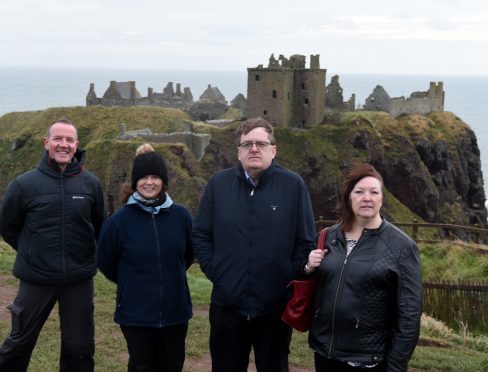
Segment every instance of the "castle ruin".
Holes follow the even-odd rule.
[[[355,94],[352,94],[348,101],[343,101],[343,90],[339,83],[339,76],[337,75],[332,76],[330,84],[326,88],[326,102],[325,100],[326,107],[326,111],[355,111]]]
[[[190,88],[186,87],[182,91],[179,82],[174,89],[173,81],[168,83],[161,93],[155,92],[153,88],[148,88],[147,97],[142,97],[136,87],[135,81],[120,82],[112,81],[102,97],[97,97],[94,84],[92,82],[86,97],[86,106],[96,105],[109,106],[154,106],[168,108],[176,108],[188,113],[195,120],[201,120],[216,119],[230,108],[224,96],[217,87],[213,87],[209,84],[207,88],[200,97],[198,101],[194,101]],[[236,96],[240,103],[236,107],[242,108],[247,106],[245,102],[241,102],[243,97]]]
[[[320,69],[319,55],[310,55],[310,68],[305,68],[305,55],[293,55],[288,59],[281,55],[276,59],[272,53],[267,67],[260,65],[254,68],[248,68],[248,83],[247,96],[249,117],[263,117],[275,126],[288,127],[297,127],[301,128],[307,125],[316,125],[322,122],[325,109],[325,85],[326,69]]]
[[[391,98],[382,86],[378,85],[374,88],[373,92],[366,98],[364,109],[372,111],[384,111],[395,117],[396,117],[402,114],[426,114],[430,112],[443,111],[445,94],[442,82],[431,82],[428,91],[418,92],[413,92],[408,98],[402,97],[404,96]]]
[[[183,108],[187,105],[193,103],[193,98],[190,88],[186,87],[181,92],[181,86],[178,82],[175,92],[172,81],[168,83],[161,93],[154,92],[153,88],[148,88],[147,97],[142,97],[135,85],[135,81],[121,82],[111,81],[109,86],[101,98],[97,97],[94,84],[91,82],[89,91],[86,97],[86,106],[94,105],[113,106],[157,106],[164,107]]]
[[[193,120],[214,121],[232,107],[240,110],[242,114],[248,117],[263,117],[275,126],[300,128],[311,125],[318,125],[324,121],[324,115],[334,115],[341,111],[355,111],[356,98],[354,93],[348,100],[344,101],[342,88],[339,83],[339,76],[334,75],[329,85],[325,86],[326,70],[320,68],[319,55],[310,55],[310,67],[306,68],[306,56],[295,54],[288,59],[281,54],[277,60],[272,53],[267,67],[260,65],[254,68],[248,68],[247,99],[240,93],[228,104],[224,96],[217,87],[208,86],[198,101],[194,101],[190,88],[185,87],[182,92],[180,84],[176,84],[176,90],[170,81],[160,94],[148,87],[147,97],[142,97],[135,85],[134,81],[120,82],[112,81],[102,97],[97,97],[93,82],[86,97],[86,105],[121,106],[154,106],[180,109],[190,115]],[[428,90],[423,92],[414,92],[408,97],[390,97],[381,85],[377,85],[367,98],[363,110],[384,111],[395,117],[404,114],[424,114],[435,111],[443,111],[445,95],[442,82],[431,82]]]

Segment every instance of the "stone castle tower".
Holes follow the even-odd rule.
[[[319,55],[310,55],[310,68],[305,68],[305,55],[293,55],[288,59],[281,55],[277,61],[272,53],[267,69],[260,65],[255,68],[248,68],[248,88],[247,92],[248,102],[248,117],[263,117],[275,126],[288,127],[303,127],[307,125],[315,125],[321,123],[325,109],[325,87],[326,69],[320,69],[319,60]]]

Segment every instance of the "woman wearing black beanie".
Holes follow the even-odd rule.
[[[181,371],[185,360],[185,341],[189,320],[192,316],[192,309],[186,276],[186,271],[193,262],[193,251],[190,238],[192,223],[192,217],[187,209],[174,203],[166,191],[169,180],[167,168],[163,157],[146,144],[143,150],[134,158],[131,181],[131,188],[125,188],[125,206],[111,216],[103,226],[98,245],[98,267],[107,278],[117,284],[116,309],[114,319],[120,326],[126,340],[129,354],[128,371]]]

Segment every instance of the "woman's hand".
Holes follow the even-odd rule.
[[[327,253],[327,249],[324,250],[320,249],[315,249],[310,252],[307,264],[305,266],[305,272],[308,273],[313,273],[320,265],[322,261]]]

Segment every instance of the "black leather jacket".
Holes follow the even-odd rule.
[[[309,343],[312,349],[327,358],[373,364],[384,361],[387,371],[406,371],[408,363],[416,345],[419,335],[422,306],[422,286],[420,260],[417,246],[405,233],[384,219],[381,226],[375,230],[365,229],[353,250],[346,259],[346,244],[343,232],[338,225],[329,228],[327,243],[328,252],[317,272],[319,283],[314,305],[315,315],[309,333]]]

